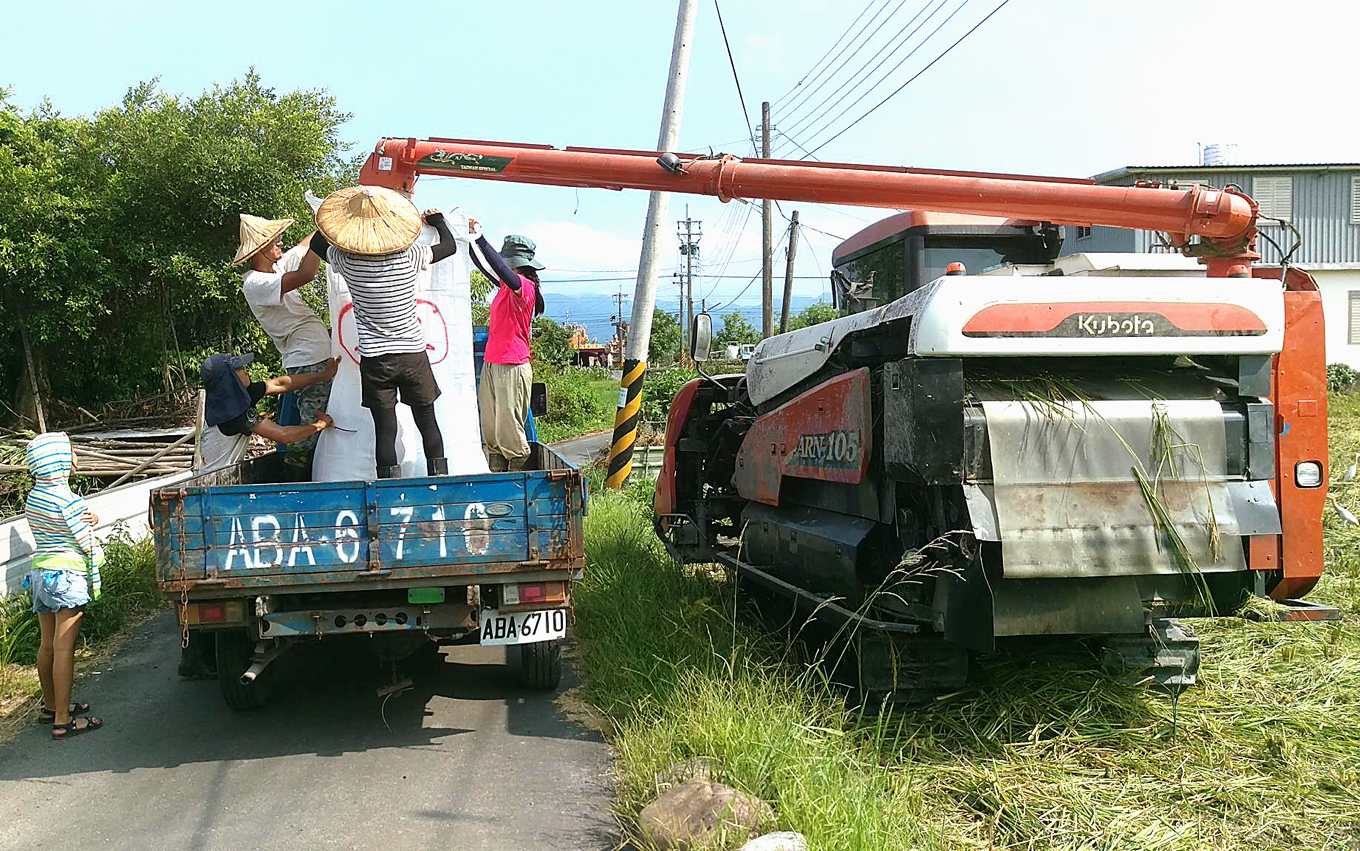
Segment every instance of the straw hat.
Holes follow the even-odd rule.
[[[232,261],[232,265],[243,262],[271,243],[295,222],[293,218],[271,220],[260,217],[242,213],[240,217],[240,246],[236,255]]]
[[[422,222],[420,213],[413,203],[394,190],[377,186],[358,186],[337,190],[322,202],[315,215],[317,227],[331,244],[348,253],[359,255],[381,255],[403,251],[411,246],[421,232]]]

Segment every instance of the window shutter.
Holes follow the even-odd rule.
[[[1360,345],[1360,291],[1349,291],[1348,344],[1353,345]]]
[[[1352,177],[1350,183],[1350,224],[1360,224],[1360,177]]]
[[[1253,179],[1253,193],[1260,207],[1260,214],[1265,217],[1286,220],[1292,220],[1292,176],[1259,176]]]

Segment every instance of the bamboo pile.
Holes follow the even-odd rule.
[[[193,464],[194,448],[191,429],[184,434],[170,437],[163,440],[133,437],[125,438],[95,437],[74,433],[70,435],[76,458],[76,475],[101,479],[143,478],[179,472],[190,468]],[[23,445],[32,437],[29,433],[0,433],[0,474],[28,472],[23,460]]]

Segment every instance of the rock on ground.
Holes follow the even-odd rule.
[[[749,836],[774,820],[774,814],[769,805],[760,799],[722,784],[693,779],[668,789],[643,809],[639,817],[639,826],[644,837],[662,851],[685,848],[710,840],[725,831],[744,832]]]
[[[751,840],[741,847],[740,851],[808,851],[809,847],[806,838],[800,833],[793,831],[785,831],[766,834]]]

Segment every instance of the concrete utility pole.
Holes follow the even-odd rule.
[[[702,221],[691,219],[686,204],[686,218],[677,222],[677,235],[680,241],[680,251],[685,259],[685,268],[681,290],[682,308],[684,319],[681,323],[683,340],[686,347],[692,330],[694,319],[693,290],[694,260],[699,251],[699,241],[702,236]]]
[[[784,333],[787,329],[792,286],[794,277],[795,258],[798,241],[799,211],[793,210],[790,219],[790,226],[786,256],[786,265],[783,295],[780,314],[779,333]]]
[[[762,255],[763,259],[762,276],[762,338],[768,338],[772,333],[772,281],[773,225],[773,202],[768,198],[762,201]],[[771,127],[770,104],[767,100],[762,103],[761,128],[761,156],[767,160],[771,155]]]
[[[650,194],[646,219],[644,226],[632,316],[626,348],[612,444],[610,448],[606,486],[621,489],[631,472],[631,462],[642,399],[641,394],[649,347],[656,288],[656,241],[667,204],[667,193],[654,191]],[[697,0],[680,0],[657,146],[659,152],[673,151],[677,143],[683,105],[697,4]]]

